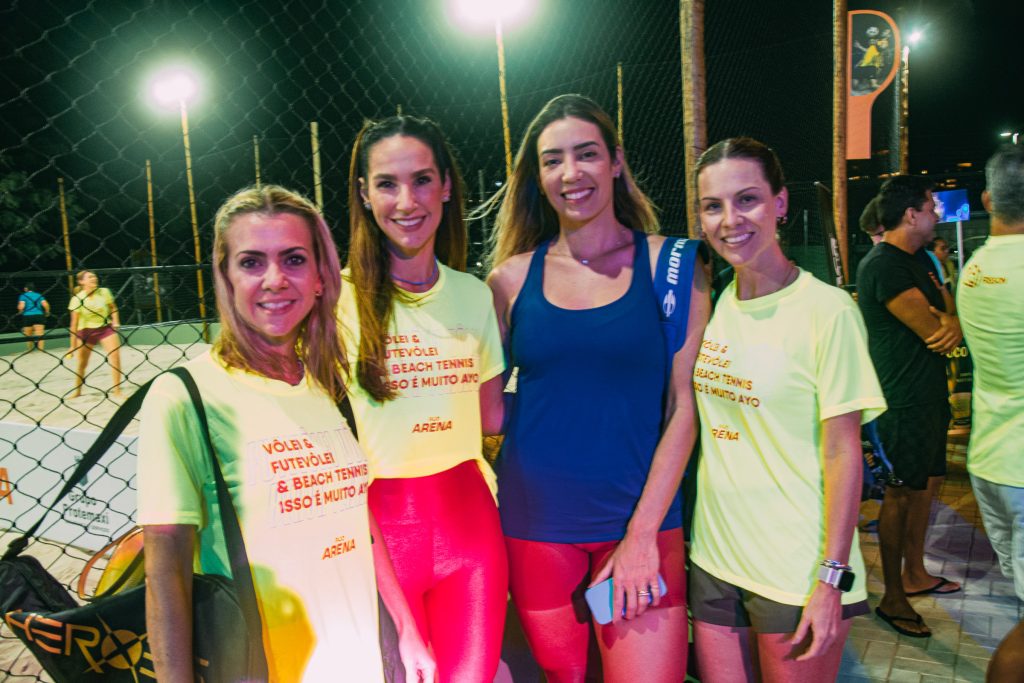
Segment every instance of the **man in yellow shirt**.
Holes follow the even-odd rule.
[[[991,221],[991,236],[966,264],[957,296],[964,332],[974,361],[973,418],[967,465],[987,533],[997,555],[1003,575],[1013,579],[1018,598],[1024,601],[1024,463],[1020,445],[1024,439],[1024,147],[1013,145],[997,152],[986,165],[986,186],[982,201]],[[1020,623],[1002,643],[993,658],[989,674],[991,680],[1008,680],[1001,675],[1022,670],[1024,655],[1024,628]]]

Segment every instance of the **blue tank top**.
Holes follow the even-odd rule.
[[[646,235],[635,231],[632,281],[626,294],[610,304],[583,310],[562,309],[548,302],[543,293],[544,260],[550,243],[540,245],[533,256],[525,282],[511,312],[510,346],[511,366],[518,367],[517,392],[513,398],[504,442],[496,466],[499,479],[499,505],[504,533],[511,537],[545,542],[578,543],[621,540],[647,479],[661,429],[667,362],[652,281]],[[661,530],[681,527],[681,498],[677,492]]]
[[[33,291],[23,293],[19,296],[19,300],[26,302],[22,314],[26,316],[35,315],[44,315],[45,312],[42,304],[44,297],[40,294]]]

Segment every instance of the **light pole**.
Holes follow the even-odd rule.
[[[204,279],[201,265],[202,261],[191,159],[187,104],[199,95],[199,80],[194,71],[183,67],[171,67],[160,72],[152,78],[149,91],[153,101],[163,108],[179,107],[180,113],[185,158],[187,187],[195,256],[198,300],[200,317],[203,321],[203,336],[205,341],[210,342],[206,315]]]
[[[493,24],[495,36],[498,64],[498,73],[506,171],[506,179],[512,174],[512,157],[506,82],[506,67],[503,37],[503,27],[516,20],[523,19],[531,10],[535,0],[450,0],[449,6],[451,14],[466,27],[475,29]]]
[[[908,36],[902,50],[902,59],[900,77],[899,110],[900,143],[899,158],[899,174],[909,174],[909,60],[910,48],[918,43],[923,37],[923,32],[919,30],[913,30]]]

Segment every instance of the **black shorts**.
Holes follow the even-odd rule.
[[[30,327],[38,325],[45,325],[45,316],[40,314],[30,315],[26,315],[22,314],[22,327]]]
[[[802,616],[803,607],[780,603],[722,580],[701,569],[697,564],[691,563],[688,575],[690,608],[695,619],[702,622],[721,626],[750,628],[759,633],[790,633],[796,630]],[[842,605],[842,620],[869,613],[867,600],[855,603]]]
[[[914,490],[926,490],[929,477],[944,476],[946,472],[946,442],[951,410],[947,400],[923,405],[904,408],[890,408],[877,419],[878,432],[886,455],[893,466],[893,473],[908,488]]]

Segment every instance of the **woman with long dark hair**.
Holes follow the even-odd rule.
[[[354,363],[353,406],[361,444],[369,455],[375,479],[370,489],[370,508],[380,524],[400,582],[424,639],[433,647],[440,681],[491,681],[498,666],[507,601],[507,566],[496,506],[488,485],[494,475],[481,454],[481,435],[500,429],[503,356],[490,293],[484,284],[465,272],[467,235],[463,220],[463,184],[455,159],[438,126],[428,119],[399,116],[365,124],[355,141],[350,170],[349,198],[351,241],[340,306],[349,354]]]
[[[680,284],[691,289],[686,342],[672,357],[665,350],[652,278],[663,239],[651,203],[634,182],[610,117],[592,101],[579,95],[564,95],[549,101],[528,127],[507,186],[500,192],[490,282],[517,389],[509,409],[505,440],[497,462],[500,508],[509,556],[512,597],[531,648],[550,682],[585,680],[590,629],[582,594],[585,587],[612,579],[612,623],[595,625],[605,681],[681,681],[686,674],[687,622],[680,481],[696,437],[696,420],[690,376],[710,306],[703,270],[697,267],[695,281]]]

